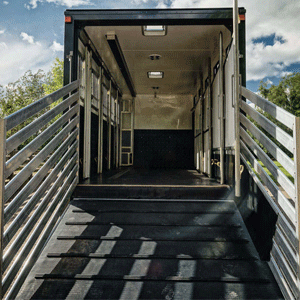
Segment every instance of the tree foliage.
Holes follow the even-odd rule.
[[[19,79],[15,82],[9,83],[6,87],[0,86],[0,108],[2,117],[9,115],[39,99],[44,96],[44,87],[43,87],[45,75],[43,71],[41,70],[34,74],[29,70]]]
[[[53,63],[51,70],[46,74],[45,81],[43,87],[46,95],[50,94],[59,89],[63,87],[63,68],[64,62],[58,58],[57,57]]]
[[[259,91],[262,96],[278,106],[297,116],[300,116],[300,73],[293,73],[282,78],[277,86],[272,84],[268,89],[268,83],[261,81],[259,88]],[[282,145],[268,132],[258,124],[255,121],[254,124],[272,140],[281,150],[285,152],[288,156],[293,157],[293,154],[289,151]],[[276,125],[281,128],[289,134],[292,135],[292,130],[287,127],[275,118],[269,114],[258,108],[257,109],[258,111],[272,121]],[[269,157],[271,154],[260,144],[264,151],[268,153]]]
[[[39,70],[35,73],[29,70],[19,79],[15,82],[9,83],[6,87],[0,86],[0,116],[5,117],[38,100],[46,95],[51,93],[63,86],[63,60],[56,58],[49,72],[46,75],[43,70]]]
[[[294,73],[283,77],[277,86],[272,85],[268,89],[267,82],[261,82],[259,87],[259,91],[261,95],[270,101],[297,116],[300,116],[300,73]]]

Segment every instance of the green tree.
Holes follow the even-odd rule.
[[[56,58],[50,70],[45,75],[44,71],[40,70],[35,73],[29,70],[19,79],[15,82],[9,83],[6,87],[0,86],[0,116],[3,117],[7,116],[11,114],[49,94],[55,91],[63,86],[63,60]]]
[[[293,73],[282,78],[278,85],[272,85],[268,88],[267,82],[262,81],[260,82],[259,91],[262,96],[278,106],[283,108],[289,112],[297,116],[300,116],[300,73]],[[260,109],[258,111],[268,118],[276,125],[284,130],[292,136],[292,130],[285,126],[285,125],[278,121],[274,117]],[[291,157],[294,155],[290,152],[282,145],[270,134],[265,130],[258,124],[254,124],[262,131],[279,147],[289,156]],[[262,149],[267,152],[265,148]]]
[[[56,58],[49,72],[47,73],[44,85],[43,85],[45,92],[46,95],[51,93],[63,87],[63,68],[64,62],[62,59]]]
[[[300,72],[285,76],[282,78],[278,85],[272,85],[268,89],[267,82],[260,81],[259,91],[261,95],[270,101],[297,116],[300,116]]]
[[[50,70],[46,75],[41,69],[34,73],[29,70],[19,79],[15,82],[9,83],[6,87],[0,86],[0,117],[5,117],[19,110],[49,94],[55,91],[63,86],[63,61],[56,58]],[[47,108],[43,110],[34,116],[28,119],[8,132],[7,138],[31,122],[46,111],[58,104],[62,100],[60,99]],[[22,147],[40,133],[38,132],[19,147]],[[56,120],[60,116],[57,116],[50,124]],[[46,127],[41,130],[44,130]]]
[[[6,87],[0,86],[0,107],[1,117],[3,117],[11,114],[28,105],[44,96],[44,87],[45,75],[42,70],[37,71],[37,73],[33,73],[29,70],[19,79],[15,82],[9,83]]]

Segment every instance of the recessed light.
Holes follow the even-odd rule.
[[[142,31],[143,35],[148,36],[165,36],[167,32],[167,27],[163,25],[144,25],[146,26],[142,26]]]
[[[148,78],[153,79],[159,79],[163,78],[164,74],[162,71],[151,71],[146,74],[148,74]]]

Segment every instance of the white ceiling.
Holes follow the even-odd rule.
[[[205,26],[192,25],[190,26],[168,26],[167,35],[162,37],[144,36],[142,34],[141,26],[117,26],[85,27],[86,31],[95,45],[98,51],[113,75],[117,80],[124,94],[128,94],[129,91],[107,43],[105,35],[110,32],[114,32],[117,36],[131,75],[137,94],[153,94],[152,86],[159,87],[158,94],[164,94],[168,95],[175,94],[193,94],[196,87],[197,79],[201,70],[207,70],[208,57],[212,57],[212,61],[218,60],[219,50],[219,34],[222,30],[226,46],[230,40],[230,32],[223,26],[213,26],[209,25]],[[146,76],[148,71],[164,71],[164,79],[150,79]],[[157,61],[153,61],[148,58],[152,54],[159,54],[162,58]]]

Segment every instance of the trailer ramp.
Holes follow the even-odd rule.
[[[266,263],[260,260],[241,217],[233,200],[217,198],[212,186],[210,199],[195,200],[189,192],[189,188],[185,186],[185,199],[176,199],[176,187],[152,186],[150,190],[158,196],[154,199],[106,198],[95,198],[101,186],[90,186],[89,198],[82,197],[82,192],[87,190],[86,186],[75,193],[81,198],[74,198],[36,263],[19,293],[17,299],[174,299],[282,299],[281,293]],[[145,195],[150,187],[126,186],[110,186],[111,195],[116,190],[134,194],[140,189],[140,195]],[[197,191],[206,195],[209,187],[199,186]],[[174,199],[161,199],[161,195],[166,195],[166,189]],[[228,191],[228,187],[223,187],[223,194]],[[101,187],[109,193],[107,185]],[[191,190],[198,187],[192,185]]]

